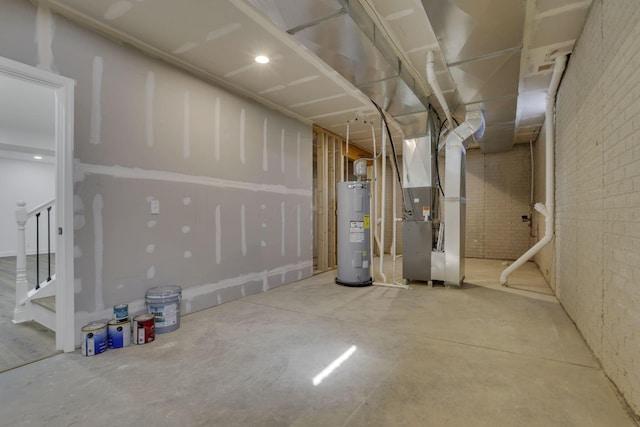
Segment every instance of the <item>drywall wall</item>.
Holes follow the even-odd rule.
[[[466,257],[514,260],[528,250],[532,242],[530,235],[531,231],[528,223],[522,221],[522,215],[529,215],[531,176],[530,151],[528,145],[517,145],[509,152],[485,154],[477,149],[467,150],[466,189],[467,194],[465,252]]]
[[[592,5],[584,30],[571,57],[558,93],[556,115],[556,208],[557,216],[555,270],[556,292],[561,302],[582,333],[606,373],[616,385],[636,414],[640,413],[640,267],[640,75],[640,3],[635,0],[595,0]]]
[[[15,218],[16,203],[19,199],[26,203],[26,208],[30,209],[55,197],[55,170],[52,161],[47,162],[22,160],[4,157],[0,153],[0,206],[0,253],[0,257],[15,256],[17,248],[17,225]],[[35,217],[31,217],[27,223],[25,241],[27,254],[36,254],[36,232]],[[47,241],[46,230],[47,218],[44,214],[40,220],[40,226],[42,230],[40,238],[40,253],[47,253]],[[51,210],[51,230],[55,230],[55,210]],[[55,252],[55,235],[52,231],[50,240],[52,252]]]
[[[76,315],[77,328],[87,321],[110,317],[113,304],[129,303],[131,312],[143,310],[145,290],[156,285],[182,285],[184,314],[310,276],[312,272],[311,195],[312,147],[310,126],[206,83],[183,72],[77,26],[57,16],[50,40],[36,40],[52,47],[44,65],[33,46],[37,11],[28,1],[0,0],[0,55],[32,65],[39,64],[76,80],[75,107],[74,199]],[[159,201],[159,214],[151,215],[152,201]]]

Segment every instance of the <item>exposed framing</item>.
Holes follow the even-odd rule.
[[[313,130],[314,164],[314,203],[315,207],[314,222],[314,270],[320,273],[337,267],[337,215],[336,184],[343,181],[345,173],[344,168],[345,162],[346,140],[340,136],[314,125]],[[373,156],[369,153],[358,147],[350,145],[349,150],[349,160],[355,160]]]

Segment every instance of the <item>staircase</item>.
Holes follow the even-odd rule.
[[[52,267],[51,256],[51,211],[55,203],[55,198],[31,209],[27,210],[25,202],[18,201],[15,213],[18,234],[16,268],[16,301],[14,311],[13,323],[19,323],[34,321],[56,332],[56,321],[55,304],[56,284],[55,273],[51,274]],[[27,279],[26,258],[26,226],[28,219],[35,217],[36,237],[36,279],[31,285]],[[40,254],[40,235],[45,233],[47,237],[47,244],[46,253]],[[40,256],[47,257],[47,268],[40,274]]]

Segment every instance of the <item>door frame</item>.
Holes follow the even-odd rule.
[[[56,349],[68,352],[75,350],[74,260],[73,203],[73,167],[74,95],[75,81],[59,75],[2,57],[0,57],[0,74],[54,90],[55,118],[55,200],[57,235],[56,248]]]

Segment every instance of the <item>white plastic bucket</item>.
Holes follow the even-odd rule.
[[[179,286],[162,286],[148,289],[145,298],[148,313],[153,314],[155,319],[155,330],[156,334],[168,333],[178,329],[180,325],[180,309],[182,288]]]

